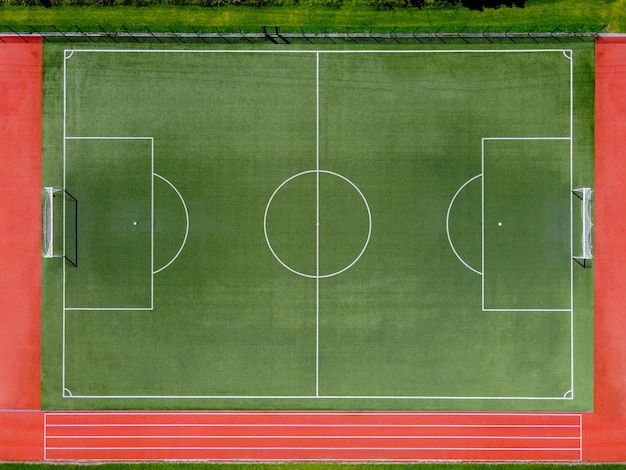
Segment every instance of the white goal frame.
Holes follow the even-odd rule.
[[[42,197],[42,254],[44,258],[59,258],[64,256],[61,254],[54,253],[54,204],[53,199],[55,194],[64,191],[60,188],[50,187],[44,187]]]
[[[584,261],[593,259],[593,194],[594,190],[590,187],[582,187],[571,190],[574,194],[582,200],[581,209],[582,223],[581,244],[582,254],[572,257],[576,260],[580,260]]]
[[[76,212],[74,215],[77,217],[78,203],[77,199],[64,188],[47,186],[43,188],[42,199],[42,256],[47,259],[56,258],[63,258],[73,267],[77,267],[77,250],[72,257],[67,251],[67,247],[66,238],[67,234],[66,225],[66,216],[67,200],[74,204]],[[55,219],[54,198],[60,195],[63,199],[62,206],[62,227],[60,248],[55,249]],[[77,232],[73,235],[77,238]]]

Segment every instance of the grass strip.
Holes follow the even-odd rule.
[[[327,7],[321,1],[305,4],[265,7],[230,6],[226,7],[171,6],[167,5],[140,7],[127,6],[105,7],[87,6],[83,7],[65,6],[46,8],[39,6],[0,6],[0,28],[5,31],[53,31],[57,29],[63,31],[98,31],[102,29],[112,32],[125,29],[132,31],[171,31],[214,31],[216,26],[223,31],[260,32],[262,25],[279,25],[284,32],[304,31],[313,33],[334,32],[459,32],[533,32],[537,31],[594,32],[603,29],[612,32],[626,32],[626,0],[529,0],[524,8],[510,7],[472,11],[461,6],[378,10],[368,6],[354,4],[337,8]]]

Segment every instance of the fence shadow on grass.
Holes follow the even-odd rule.
[[[254,31],[246,31],[241,28],[200,27],[192,26],[176,29],[168,27],[166,31],[153,31],[147,25],[140,29],[130,29],[123,25],[113,30],[98,26],[91,31],[76,25],[70,30],[63,30],[53,25],[42,26],[38,25],[1,25],[0,30],[0,42],[4,42],[7,36],[16,36],[26,41],[33,37],[40,37],[47,42],[66,42],[155,43],[257,44],[268,43],[289,45],[294,44],[416,44],[500,43],[504,42],[516,44],[547,42],[570,42],[574,40],[584,41],[589,40],[606,31],[607,25],[592,28],[582,25],[575,28],[565,29],[558,28],[552,31],[539,31],[536,26],[526,31],[493,31],[489,29],[479,30],[465,26],[456,30],[437,30],[416,28],[412,31],[392,29],[384,31],[371,29],[367,31],[350,31],[349,29],[318,32],[308,32],[304,30],[284,29],[276,25],[265,25]]]

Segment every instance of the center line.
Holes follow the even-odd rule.
[[[319,162],[319,51],[316,54],[316,397],[319,397],[319,285],[320,281],[319,256],[319,227],[320,223],[319,210],[320,203],[319,186],[319,171],[320,167]]]

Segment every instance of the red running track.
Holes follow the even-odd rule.
[[[584,415],[584,461],[626,462],[626,340],[626,229],[626,108],[626,35],[615,36],[602,36],[595,41],[595,146],[594,269],[595,273],[594,324],[595,333],[594,346],[594,387],[595,391],[594,412]]]
[[[0,402],[0,409],[40,409],[40,379],[41,247],[41,173],[42,109],[42,39],[24,39],[3,37],[0,46],[0,266]]]
[[[160,460],[259,461],[431,461],[435,460],[528,461],[579,461],[582,457],[582,416],[577,414],[481,413],[294,412],[73,412],[67,413],[55,412],[45,414],[44,454],[45,460],[112,460],[135,461]]]

